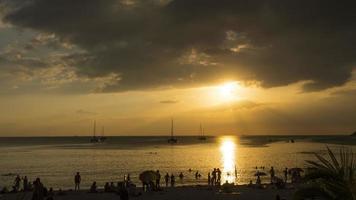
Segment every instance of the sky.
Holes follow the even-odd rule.
[[[0,0],[0,136],[80,136],[91,135],[94,119],[99,128],[105,126],[105,135],[168,135],[170,131],[170,119],[174,118],[176,135],[197,135],[201,123],[207,135],[292,134],[350,134],[356,130],[356,9],[353,1],[302,0],[298,1],[271,0],[131,0]]]

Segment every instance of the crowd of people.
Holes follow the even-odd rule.
[[[40,178],[36,178],[32,183],[26,176],[22,177],[18,175],[14,178],[14,183],[10,192],[5,186],[0,192],[4,193],[11,192],[32,191],[32,200],[53,200],[54,193],[52,188],[47,189],[41,181]],[[137,195],[136,186],[131,180],[130,174],[124,175],[124,180],[116,183],[107,181],[103,187],[103,192],[116,192],[123,200],[128,199],[129,195]],[[273,165],[268,172],[270,177],[270,184],[283,188],[289,179],[291,183],[296,183],[300,182],[302,169],[298,168],[294,168],[290,169],[286,168],[283,171],[283,178],[277,177]],[[222,171],[218,168],[215,168],[207,174],[207,185],[212,186],[221,186]],[[159,170],[155,171],[156,175],[154,180],[146,185],[143,185],[144,191],[149,190],[161,190],[161,174]],[[256,184],[253,184],[251,179],[249,186],[260,187],[262,186],[261,176],[268,176],[268,174],[264,172],[265,167],[256,168]],[[165,187],[175,187],[176,178],[174,174],[166,173],[164,177]],[[74,191],[80,191],[82,179],[79,171],[74,176]],[[88,192],[93,193],[99,193],[97,182],[95,180],[91,185]],[[186,176],[181,171],[178,175],[180,181],[182,182]],[[194,174],[195,179],[199,179],[202,177],[198,170]],[[235,175],[237,179],[237,171],[235,166]],[[190,168],[187,172],[191,173],[193,172]],[[60,189],[58,193],[64,193]],[[232,174],[227,174],[228,176]]]
[[[220,185],[221,183],[221,175],[222,173],[220,169],[218,168],[214,168],[212,172],[210,173],[208,173],[208,185],[214,186],[215,185]]]
[[[298,183],[300,182],[302,178],[301,173],[303,170],[299,168],[290,168],[292,169],[285,168],[283,171],[283,178],[279,177],[276,176],[276,173],[274,167],[272,166],[269,171],[270,179],[270,183],[278,188],[284,188],[288,181],[288,180],[290,176],[290,182],[293,184]],[[268,175],[263,172],[261,174],[259,170],[257,170],[257,169],[261,169],[263,170],[266,168],[264,167],[257,168],[256,166],[256,170],[258,171],[255,173],[256,179],[256,183],[257,184],[253,185],[252,180],[250,181],[249,186],[257,186],[255,187],[261,188],[262,186],[261,176],[263,176]]]

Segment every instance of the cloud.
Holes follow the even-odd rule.
[[[246,1],[242,0],[177,0],[164,1],[156,0],[108,0],[104,1],[70,0],[36,0],[30,1],[22,0],[8,1],[2,1],[5,12],[3,21],[14,26],[35,30],[48,35],[54,34],[59,40],[80,47],[85,53],[73,55],[72,67],[76,67],[78,76],[99,77],[115,75],[115,81],[100,88],[104,92],[171,87],[184,87],[212,83],[224,78],[238,79],[244,81],[258,80],[264,88],[286,85],[300,81],[309,80],[304,86],[304,91],[315,91],[345,84],[349,80],[356,61],[356,25],[354,5],[353,1],[336,2],[319,0],[313,1],[302,0],[293,2],[280,0],[273,1],[263,0]]]
[[[175,104],[180,102],[176,100],[163,100],[161,101],[160,102],[160,103],[165,104]]]

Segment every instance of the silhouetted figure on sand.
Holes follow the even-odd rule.
[[[172,174],[170,178],[171,180],[171,187],[174,187],[175,185],[175,176]]]
[[[19,175],[17,175],[14,181],[14,185],[13,188],[15,192],[19,191],[20,187],[20,185],[21,179]]]
[[[168,187],[169,179],[170,177],[168,173],[167,172],[164,178],[165,178],[166,187]]]
[[[104,192],[110,192],[110,186],[108,182],[106,182],[104,186]]]
[[[54,200],[54,192],[52,187],[51,187],[48,192],[46,200]]]
[[[221,171],[218,167],[216,171],[217,173],[217,183],[220,184],[221,180]]]
[[[157,175],[156,180],[156,187],[157,189],[161,187],[160,186],[161,175],[158,169],[156,172]]]
[[[217,171],[215,167],[212,172],[212,178],[211,182],[212,180],[212,185],[215,185],[217,178]]]
[[[275,176],[275,173],[273,165],[270,170],[271,184],[272,182],[272,181]]]
[[[210,171],[208,174],[208,184],[210,187],[211,183],[211,180]]]
[[[94,181],[91,186],[89,192],[92,193],[97,193],[98,191],[97,190],[97,186],[96,181]]]
[[[24,191],[28,191],[29,190],[28,185],[28,179],[26,175],[23,179],[23,189]]]
[[[127,174],[127,182],[130,182],[131,181],[130,174]]]
[[[32,200],[43,200],[44,198],[44,187],[40,180],[40,178],[36,178],[36,179],[33,184],[34,189],[33,192]]]
[[[129,198],[129,193],[126,187],[124,186],[126,185],[120,184],[118,186],[118,195],[120,196],[120,200],[128,200]]]
[[[184,176],[182,172],[180,172],[179,177],[181,181],[183,180]]]
[[[195,174],[195,179],[198,179],[199,173],[197,170]]]
[[[288,176],[288,168],[284,168],[286,169],[282,172],[284,172],[284,180],[287,184]]]
[[[75,191],[79,191],[80,189],[81,177],[79,172],[77,172],[74,178],[75,186]]]
[[[260,187],[261,185],[261,180],[260,175],[257,175],[256,184],[257,187]]]

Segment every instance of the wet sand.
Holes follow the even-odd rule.
[[[274,200],[278,193],[282,199],[291,200],[295,189],[279,189],[271,188],[261,189],[251,188],[244,185],[241,186],[236,186],[232,193],[224,193],[215,188],[211,188],[207,186],[186,186],[171,188],[164,188],[164,190],[159,192],[142,192],[142,189],[139,187],[137,191],[142,193],[142,195],[135,197],[130,197],[130,199],[141,200],[194,200],[198,199],[211,200],[237,200],[270,200],[268,199]],[[79,192],[69,191],[64,192],[67,194],[60,196],[57,195],[53,198],[56,200],[118,200],[119,196],[114,193],[105,193],[101,192],[97,193],[89,193],[85,190]],[[16,199],[30,200],[32,195],[31,191],[26,193],[8,194],[3,194],[0,198],[2,200],[18,200]]]

